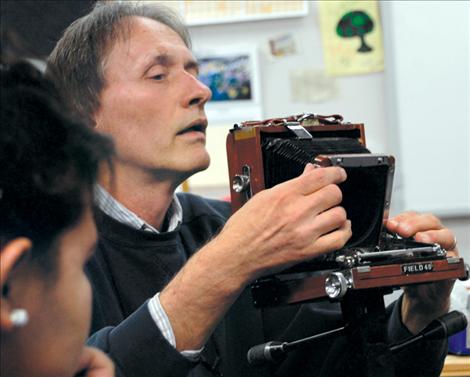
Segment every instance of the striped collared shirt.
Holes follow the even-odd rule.
[[[107,191],[101,185],[95,185],[94,198],[95,202],[102,211],[114,219],[133,228],[156,233],[160,233],[157,229],[143,220],[136,214],[131,211],[119,202]],[[183,213],[181,205],[176,195],[174,195],[173,200],[168,211],[168,218],[169,218],[167,231],[174,231],[182,221]]]

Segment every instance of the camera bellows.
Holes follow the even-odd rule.
[[[346,171],[348,176],[347,180],[339,185],[343,195],[343,200],[341,204],[345,209],[352,224],[353,235],[346,246],[351,247],[359,245],[363,247],[374,247],[378,244],[382,223],[386,187],[389,165],[355,166],[344,166],[339,163]],[[313,163],[318,156],[345,154],[370,155],[370,151],[361,144],[356,138],[320,137],[309,139],[277,138],[267,137],[263,140],[262,148],[265,184],[267,189],[277,184],[296,177],[302,173],[307,163]]]

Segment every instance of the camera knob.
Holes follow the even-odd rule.
[[[348,289],[348,282],[344,275],[340,272],[332,272],[325,281],[325,292],[330,298],[335,299],[343,297],[346,293]]]
[[[235,175],[232,182],[232,187],[235,192],[240,193],[248,189],[250,184],[250,180],[249,176],[241,174],[241,175]]]

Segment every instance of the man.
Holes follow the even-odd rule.
[[[272,339],[294,339],[299,334],[304,336],[331,329],[340,322],[340,314],[330,306],[326,308],[310,305],[259,311],[252,310],[249,294],[244,289],[249,282],[263,275],[342,247],[351,235],[351,227],[341,206],[341,192],[336,185],[346,179],[345,172],[340,168],[317,169],[308,166],[300,177],[259,193],[228,220],[229,205],[190,195],[173,195],[177,185],[195,173],[208,167],[209,159],[205,146],[206,120],[203,107],[210,97],[210,91],[197,78],[197,63],[190,51],[189,35],[177,16],[163,6],[129,4],[124,2],[98,5],[91,14],[71,25],[52,53],[48,64],[59,72],[64,93],[70,95],[77,113],[98,131],[113,136],[117,149],[113,180],[105,170],[96,194],[100,240],[97,252],[88,269],[95,291],[94,331],[112,325],[94,335],[92,342],[106,350],[116,362],[119,373],[128,376],[197,376],[302,375],[329,375],[334,363],[324,365],[332,345],[309,348],[312,358],[294,354],[284,363],[271,369],[252,370],[246,363],[246,351],[253,345]],[[391,309],[389,322],[390,342],[420,330],[433,318],[446,312],[451,283],[425,288],[428,297],[407,294]],[[405,214],[389,223],[389,228],[403,235],[440,242],[444,247],[451,248],[454,238],[450,231],[443,229],[436,217]],[[431,357],[422,375],[437,374],[444,355],[444,343],[428,345],[418,354]]]
[[[112,151],[111,142],[80,124],[76,124],[63,114],[63,105],[57,101],[57,94],[39,72],[27,63],[1,64],[0,145],[0,283],[2,290],[0,310],[1,354],[1,376],[70,377],[80,372],[82,376],[107,377],[114,376],[112,363],[101,351],[84,346],[91,323],[91,293],[90,284],[84,272],[84,266],[94,250],[97,235],[92,213],[91,198],[100,162],[109,158]]]

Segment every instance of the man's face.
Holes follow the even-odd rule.
[[[135,171],[152,173],[157,177],[184,178],[208,167],[209,157],[205,147],[205,131],[207,124],[204,107],[211,95],[210,90],[198,80],[198,66],[193,56],[177,33],[165,25],[150,19],[141,17],[131,17],[130,28],[126,38],[119,38],[110,49],[104,61],[104,72],[105,84],[100,96],[100,107],[95,115],[96,127],[98,131],[112,136],[116,145],[118,165]]]
[[[56,268],[55,272],[45,273],[42,267],[35,265],[32,261],[19,266],[17,278],[12,280],[10,298],[12,307],[24,308],[28,311],[30,319],[25,327],[16,329],[11,333],[2,334],[2,344],[6,349],[2,351],[2,365],[15,375],[63,377],[75,375],[79,359],[90,328],[91,310],[91,291],[90,284],[84,272],[84,265],[95,249],[97,234],[91,210],[88,206],[78,223],[66,231],[58,238]],[[17,349],[19,351],[10,353],[3,361],[4,351]]]

